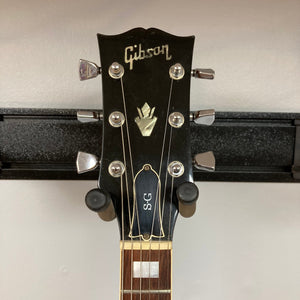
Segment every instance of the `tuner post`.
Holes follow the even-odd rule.
[[[179,211],[182,216],[186,218],[193,216],[196,210],[196,202],[198,198],[199,194],[199,192],[198,188],[194,183],[190,182],[184,182],[177,187],[176,193],[178,200]]]
[[[110,77],[112,77],[114,79],[119,79],[123,77],[124,73],[124,67],[120,64],[117,62],[113,62],[109,68],[109,73]]]
[[[116,216],[116,215],[113,203],[110,194],[102,189],[96,189],[98,188],[90,190],[86,195],[85,200],[85,201],[88,208],[93,211],[98,213],[99,216],[102,220],[107,221],[112,221]]]
[[[172,65],[169,70],[170,79],[171,78],[175,80],[179,80],[183,78],[185,74],[185,71],[183,67],[180,63],[175,63],[177,64]]]

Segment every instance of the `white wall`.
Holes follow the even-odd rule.
[[[137,26],[160,28],[176,35],[196,35],[194,67],[214,67],[217,75],[215,81],[192,81],[192,109],[213,107],[217,110],[238,111],[281,111],[300,112],[300,54],[300,1],[236,1],[232,0],[192,1],[66,1],[34,1],[0,0],[0,53],[1,57],[0,86],[0,107],[14,107],[101,108],[101,86],[98,80],[79,82],[77,68],[79,58],[86,58],[99,63],[96,33],[116,34]],[[190,220],[179,219],[176,227],[174,246],[174,299],[237,300],[300,300],[300,184],[199,183],[200,195],[197,214]],[[0,181],[0,300],[75,300],[118,299],[119,263],[117,222],[104,223],[85,207],[83,198],[86,192],[95,186],[96,182],[20,181]]]

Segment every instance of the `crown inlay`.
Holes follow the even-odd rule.
[[[137,107],[137,109],[139,116],[136,117],[135,120],[140,131],[143,136],[150,136],[156,123],[158,117],[154,116],[155,107],[151,108],[145,101],[145,103],[141,109]]]

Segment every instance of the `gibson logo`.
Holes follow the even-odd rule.
[[[165,55],[166,60],[171,60],[172,56],[173,55],[169,55],[169,45],[167,44],[144,50],[143,51],[142,46],[140,43],[139,45],[129,46],[125,48],[125,63],[129,63],[130,69],[131,71],[133,68],[133,62],[135,61],[142,60],[146,58],[150,58],[154,56],[163,55]]]

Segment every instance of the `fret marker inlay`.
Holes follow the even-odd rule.
[[[121,260],[120,277],[121,281],[120,286],[120,300],[171,300],[172,282],[172,242],[168,241],[151,242],[137,241],[121,241],[120,246],[120,256]]]
[[[133,278],[159,278],[159,262],[157,261],[134,261],[133,264]]]

